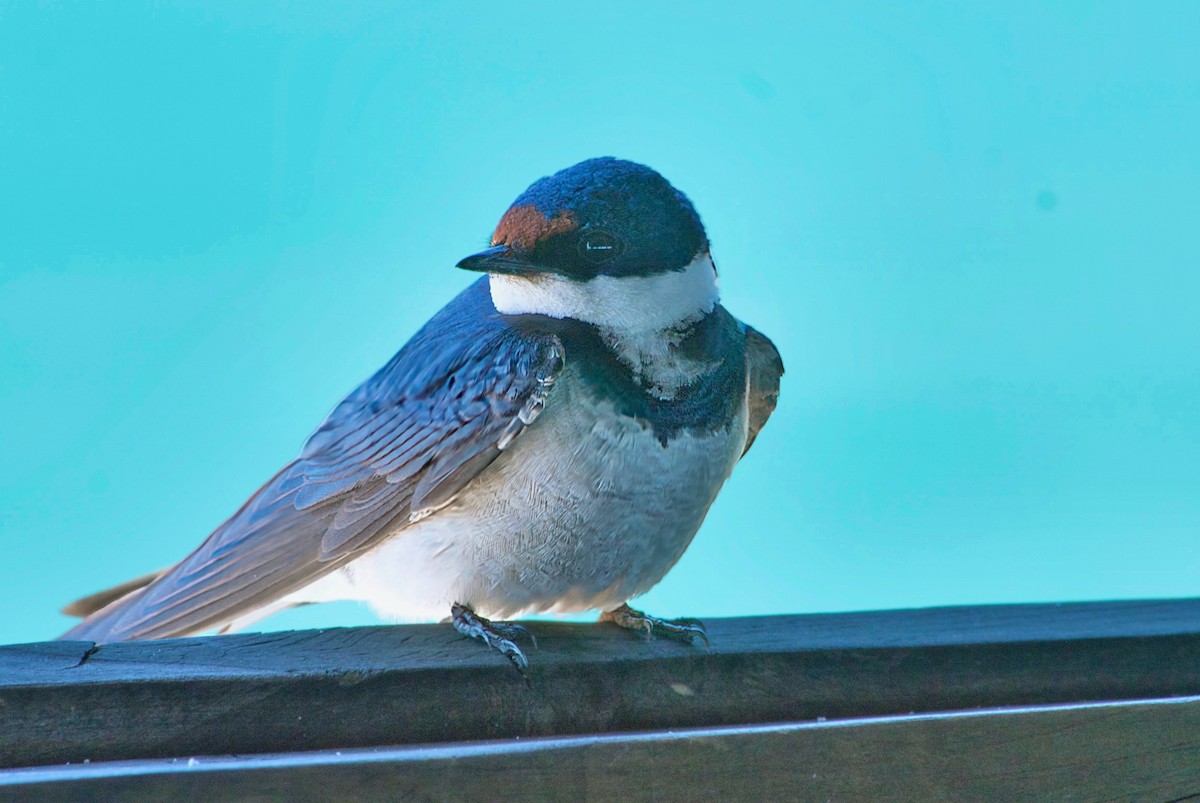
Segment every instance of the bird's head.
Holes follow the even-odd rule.
[[[636,163],[607,157],[587,160],[534,183],[518,197],[499,221],[492,239],[492,247],[458,262],[459,267],[488,273],[493,301],[498,311],[509,314],[530,313],[577,319],[619,332],[659,330],[701,317],[717,303],[716,273],[709,252],[706,232],[691,202],[654,170]]]

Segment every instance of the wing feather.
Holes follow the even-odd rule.
[[[745,348],[747,372],[748,436],[743,455],[748,451],[775,408],[778,400],[780,381],[784,368],[781,357],[774,345],[766,336],[747,325],[745,329]]]
[[[382,369],[340,403],[307,442],[300,455],[261,488],[192,554],[153,581],[95,612],[63,637],[108,641],[187,635],[217,627],[278,600],[345,564],[426,513],[448,503],[536,418],[564,361],[562,345],[554,334],[517,327],[494,310],[484,277],[444,308]]]

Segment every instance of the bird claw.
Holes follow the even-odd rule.
[[[537,649],[537,639],[522,625],[500,622],[493,622],[477,614],[468,606],[456,603],[452,607],[452,624],[460,634],[483,641],[487,645],[495,649],[511,661],[524,677],[528,669],[528,661],[522,651],[515,643],[516,638],[529,638]]]
[[[667,620],[647,615],[625,604],[611,611],[604,612],[601,616],[601,621],[609,622],[626,629],[640,631],[648,638],[652,636],[664,637],[691,644],[698,640],[702,641],[705,647],[710,647],[710,642],[703,623],[696,619],[690,618]]]
[[[517,638],[528,639],[536,650],[538,647],[536,636],[524,626],[519,624],[507,622],[493,622],[486,620],[492,630],[510,641]],[[482,617],[475,616],[477,619]]]

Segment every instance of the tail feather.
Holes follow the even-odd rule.
[[[164,569],[143,575],[112,587],[78,599],[65,606],[61,611],[65,615],[83,618],[96,612],[116,601],[148,585],[169,569]]]

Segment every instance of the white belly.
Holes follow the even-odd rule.
[[[292,599],[354,598],[367,601],[380,615],[393,620],[438,620],[447,617],[452,603],[463,602],[488,618],[510,618],[526,613],[610,609],[650,589],[682,555],[742,452],[746,436],[746,408],[723,430],[701,436],[680,433],[664,448],[651,430],[615,414],[611,407],[586,404],[587,390],[569,369],[560,377],[543,415],[450,505],[426,519],[402,529],[367,554]]]

